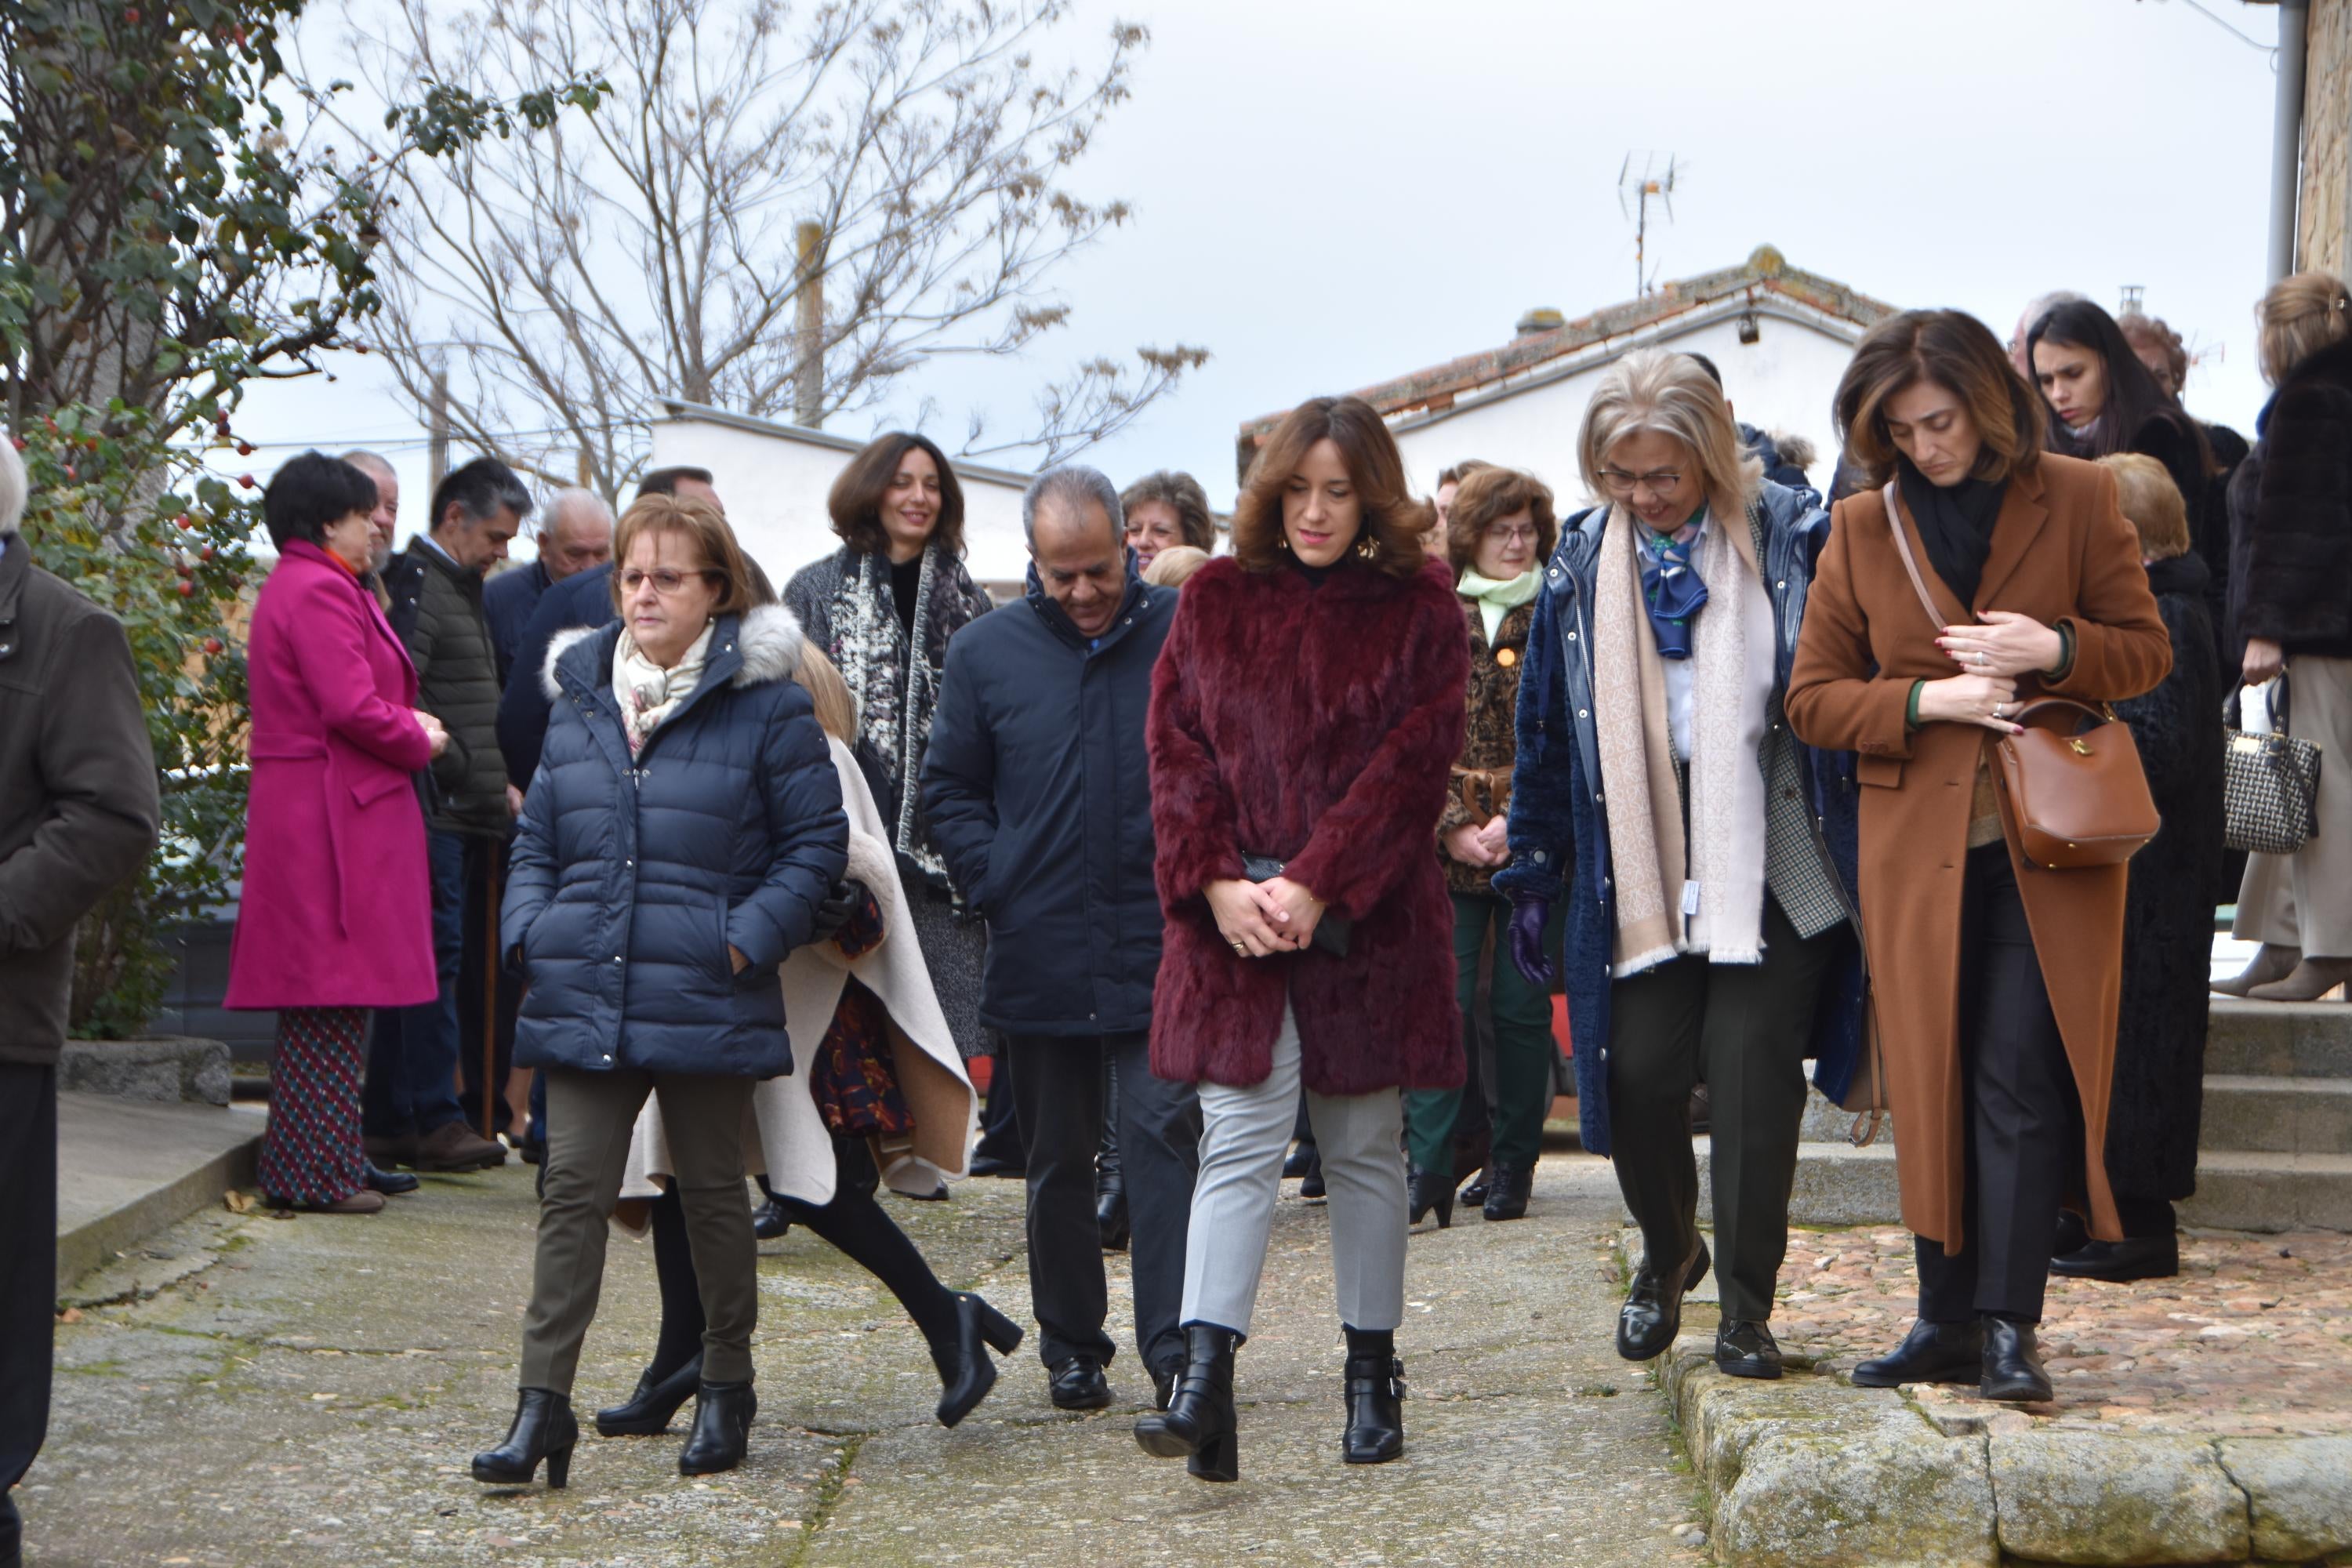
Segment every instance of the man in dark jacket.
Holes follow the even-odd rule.
[[[1025,604],[971,622],[950,645],[922,778],[922,801],[932,836],[963,896],[985,915],[991,931],[981,1021],[1005,1035],[1027,1171],[1029,1272],[1054,1404],[1081,1410],[1108,1404],[1107,1300],[1097,1215],[1094,1161],[1103,1119],[1103,1058],[1116,1059],[1118,1133],[1130,1211],[1137,1344],[1164,1405],[1185,1355],[1178,1321],[1201,1120],[1192,1089],[1151,1075],[1147,1037],[1162,937],[1144,733],[1151,670],[1176,611],[1176,592],[1142,584],[1124,542],[1118,489],[1094,469],[1067,466],[1039,476],[1024,500],[1032,558]]]
[[[160,816],[157,777],[128,640],[121,626],[61,580],[34,564],[30,546],[16,532],[27,494],[25,470],[12,446],[0,440],[0,1563],[19,1561],[21,1526],[11,1491],[41,1448],[47,1421],[56,1289],[57,1066],[67,1027],[77,921],[135,870],[157,841]]]
[[[494,729],[499,690],[495,653],[482,609],[483,574],[506,550],[533,502],[516,474],[496,458],[481,457],[445,476],[432,496],[430,533],[415,538],[386,571],[394,629],[401,636],[418,673],[418,706],[440,719],[451,741],[425,781],[435,944],[442,994],[433,1004],[378,1013],[363,1096],[363,1136],[369,1161],[387,1169],[397,1163],[430,1171],[465,1171],[504,1163],[503,1147],[470,1131],[452,1085],[461,1061],[478,1078],[480,1008],[460,1009],[459,986],[468,951],[487,952],[497,914],[492,882],[520,798],[509,786]],[[469,1016],[474,1037],[470,1052],[461,1018]]]
[[[486,582],[483,604],[502,684],[511,677],[514,658],[531,616],[546,592],[557,584],[611,562],[614,519],[604,498],[586,489],[564,489],[550,498],[537,534],[537,557],[528,565],[500,574]]]

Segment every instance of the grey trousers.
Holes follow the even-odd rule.
[[[750,1079],[552,1068],[541,1069],[548,1087],[548,1129],[532,1295],[526,1312],[519,1386],[571,1393],[584,1336],[598,1307],[610,1218],[617,1204],[634,1126],[648,1094],[658,1093],[706,1321],[702,1379],[710,1383],[741,1383],[753,1377],[750,1344],[757,1316],[756,1246],[743,1176],[742,1131],[754,1083]]]
[[[1247,1336],[1260,1282],[1283,1164],[1299,1097],[1301,1061],[1297,1023],[1286,1003],[1270,1072],[1260,1083],[1241,1088],[1202,1082],[1198,1090],[1203,1130],[1187,1243],[1181,1321],[1220,1326]],[[1391,1088],[1362,1096],[1327,1097],[1309,1091],[1306,1099],[1326,1178],[1338,1308],[1345,1325],[1361,1330],[1391,1331],[1402,1324],[1408,1208],[1399,1091]]]
[[[2321,831],[2300,849],[2289,855],[2250,854],[2232,928],[2233,936],[2298,950],[2305,958],[2352,958],[2352,660],[2298,654],[2287,659],[2289,733],[2315,742],[2324,754],[2316,805]]]

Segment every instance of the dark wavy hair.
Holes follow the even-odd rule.
[[[1457,574],[1472,566],[1486,530],[1494,523],[1527,509],[1537,531],[1536,564],[1549,561],[1558,541],[1553,493],[1548,486],[1524,471],[1482,463],[1462,479],[1448,516],[1446,542],[1448,559]]]
[[[1275,428],[1252,466],[1236,502],[1232,523],[1233,554],[1244,569],[1257,574],[1276,570],[1291,557],[1283,525],[1283,503],[1286,489],[1308,449],[1328,437],[1339,447],[1360,502],[1361,521],[1349,558],[1396,578],[1410,578],[1427,559],[1421,538],[1434,523],[1434,508],[1409,493],[1400,452],[1382,418],[1368,401],[1352,395],[1314,397],[1292,410]]]
[[[2032,365],[2034,348],[2044,342],[2083,350],[2102,361],[2106,400],[2087,437],[2075,435],[2045,402],[2049,445],[2054,449],[2094,459],[2133,449],[2139,433],[2152,419],[2162,418],[2179,427],[2199,454],[2201,470],[2209,475],[2214,470],[2210,449],[2195,422],[2186,417],[2141,362],[2116,320],[2094,301],[2077,300],[2057,304],[2033,322],[2027,338],[2027,362]]]
[[[1973,477],[1995,480],[2037,467],[2043,448],[2044,413],[2039,395],[2018,374],[2005,347],[1979,320],[1957,310],[1914,310],[1889,317],[1865,333],[1836,389],[1832,409],[1847,459],[1860,468],[1870,489],[1883,485],[1895,476],[1899,452],[1886,428],[1885,405],[1894,396],[1924,379],[1943,387],[1965,403],[1983,443]]]
[[[877,437],[856,454],[835,481],[826,502],[835,534],[860,553],[886,553],[888,541],[880,518],[880,506],[908,451],[919,448],[929,454],[937,467],[940,483],[940,509],[931,536],[951,558],[964,555],[964,504],[961,485],[944,451],[928,437],[912,432],[891,432]]]

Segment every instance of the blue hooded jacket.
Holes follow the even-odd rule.
[[[1583,1147],[1598,1154],[1610,1152],[1606,1058],[1615,909],[1605,805],[1601,788],[1591,654],[1593,577],[1610,509],[1594,507],[1567,519],[1536,603],[1517,710],[1517,753],[1508,822],[1509,864],[1493,881],[1505,896],[1568,900],[1564,965]],[[1776,625],[1775,693],[1785,693],[1814,565],[1828,534],[1830,518],[1808,495],[1766,480],[1756,503],[1765,521],[1764,572]],[[1814,1029],[1815,1082],[1834,1100],[1843,1097],[1860,1058],[1864,981],[1858,942],[1825,980]],[[1858,808],[1850,755],[1800,751],[1830,862],[1847,890],[1857,887]]]

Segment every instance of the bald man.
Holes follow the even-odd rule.
[[[610,562],[614,523],[612,509],[595,492],[575,488],[558,490],[549,500],[538,538],[538,556],[529,566],[510,569],[491,579],[484,589],[483,606],[497,656],[501,684],[508,679],[515,653],[542,595],[555,584]]]

